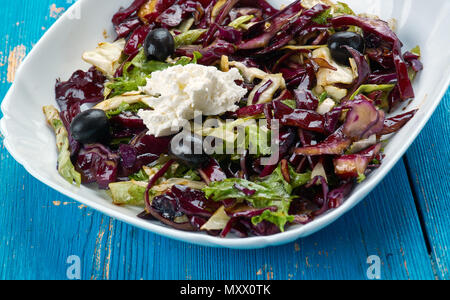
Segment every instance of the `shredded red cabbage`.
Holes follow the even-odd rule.
[[[391,44],[392,49],[392,53],[395,69],[396,69],[400,95],[402,100],[414,98],[414,93],[411,82],[409,78],[407,65],[403,58],[401,51],[401,47],[402,45],[396,34],[392,31],[387,23],[381,20],[360,17],[348,15],[340,16],[329,20],[334,27],[351,26],[358,26],[367,33],[371,33],[377,36],[382,40]]]
[[[385,21],[349,15],[326,18],[329,6],[320,3],[307,10],[298,0],[278,11],[265,0],[154,0],[134,0],[127,8],[122,8],[113,16],[112,21],[118,39],[126,39],[124,51],[113,80],[123,80],[123,68],[139,54],[149,32],[156,28],[166,28],[178,36],[184,29],[179,24],[189,24],[190,29],[205,29],[203,34],[190,45],[179,46],[172,58],[184,56],[198,59],[197,64],[227,68],[226,61],[242,62],[247,68],[257,68],[269,74],[282,74],[285,83],[268,103],[260,103],[263,95],[275,82],[259,76],[252,82],[242,80],[235,83],[247,89],[248,93],[239,104],[240,109],[223,115],[234,119],[249,117],[266,118],[269,130],[275,130],[275,121],[279,121],[279,137],[272,141],[279,148],[267,165],[261,165],[266,155],[250,154],[248,150],[235,156],[223,155],[212,157],[206,166],[189,172],[189,176],[200,177],[208,186],[228,179],[258,181],[275,178],[286,187],[295,183],[296,173],[310,174],[313,169],[322,166],[325,173],[311,178],[307,184],[293,189],[291,193],[288,224],[306,224],[330,210],[341,206],[355,185],[382,163],[381,136],[397,132],[416,114],[415,110],[388,118],[386,112],[397,107],[398,103],[415,97],[409,75],[422,71],[423,65],[417,51],[401,53],[402,43]],[[60,116],[68,131],[71,156],[76,170],[81,173],[83,183],[97,183],[101,189],[107,189],[110,183],[128,180],[161,157],[168,155],[172,136],[158,138],[147,134],[147,128],[136,112],[126,109],[109,117],[112,138],[103,144],[83,145],[74,140],[70,131],[71,121],[85,108],[85,104],[95,104],[104,100],[106,77],[93,67],[87,71],[76,71],[68,81],[57,80],[55,88],[56,100],[61,111]],[[199,231],[223,204],[230,220],[222,230],[209,230],[208,234],[225,237],[231,232],[239,237],[272,235],[283,229],[267,219],[254,225],[252,218],[265,215],[276,217],[279,207],[269,204],[264,208],[254,208],[249,201],[231,198],[216,202],[206,198],[204,192],[176,184],[151,200],[150,191],[161,178],[170,174],[175,161],[170,160],[149,180],[144,197],[146,209],[139,217],[147,220],[156,219],[166,225],[180,230]],[[290,46],[325,46],[332,34],[348,29],[350,25],[361,28],[365,45],[364,54],[345,45],[355,63],[358,75],[350,85],[336,83],[334,87],[347,89],[347,96],[340,100],[336,98],[326,112],[317,113],[324,100],[334,97],[315,89],[319,70],[324,69],[336,71],[336,67],[327,60],[312,56],[315,47],[285,47]],[[237,182],[231,187],[250,198],[258,196],[258,191]],[[393,84],[393,90],[364,90],[363,86]],[[239,18],[252,15],[242,27],[229,24]],[[249,94],[258,86],[253,99],[248,103]],[[353,144],[359,142],[364,145],[354,151]]]

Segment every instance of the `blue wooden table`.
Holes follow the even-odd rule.
[[[381,261],[381,279],[450,279],[450,230],[450,179],[450,89],[433,117],[406,155],[370,196],[352,211],[324,230],[308,238],[280,247],[251,251],[240,251],[199,247],[167,239],[135,228],[96,212],[52,190],[29,175],[8,153],[2,144],[0,148],[0,279],[66,279],[72,256],[80,257],[81,279],[320,279],[367,279],[368,256],[377,256]],[[30,0],[12,1],[2,0],[0,30],[0,100],[5,95],[14,77],[16,68],[38,40],[67,7],[71,5],[72,0]]]

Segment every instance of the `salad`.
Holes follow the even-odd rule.
[[[139,218],[159,221],[167,226],[186,231],[201,231],[224,238],[230,234],[240,237],[278,234],[297,224],[306,224],[330,210],[339,207],[357,184],[383,163],[383,147],[389,136],[402,128],[416,114],[414,109],[392,117],[387,114],[414,98],[412,83],[417,73],[423,69],[419,47],[405,52],[395,32],[395,21],[384,21],[375,16],[354,13],[348,4],[326,0],[298,0],[278,10],[265,0],[136,0],[111,17],[116,34],[114,42],[101,42],[96,49],[83,53],[82,59],[93,66],[87,71],[77,70],[67,81],[57,80],[55,88],[57,107],[47,105],[43,110],[48,123],[55,131],[58,153],[58,171],[65,180],[74,185],[93,184],[109,194],[114,204],[143,207]]]

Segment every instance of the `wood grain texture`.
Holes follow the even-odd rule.
[[[409,170],[410,177],[423,219],[432,252],[433,259],[438,274],[441,279],[450,279],[450,237],[449,227],[450,217],[450,135],[450,89],[446,94],[439,107],[433,117],[422,132],[414,144],[407,153],[406,160]]]
[[[66,258],[75,254],[82,259],[82,279],[283,279],[366,279],[367,261],[368,255],[378,255],[382,261],[382,279],[430,279],[434,278],[428,254],[421,231],[403,164],[399,164],[374,193],[355,209],[328,228],[308,238],[280,247],[251,251],[241,251],[200,247],[174,241],[145,232],[104,216],[80,205],[43,185],[32,178],[2,150],[2,160],[0,168],[0,181],[6,185],[0,209],[0,267],[0,279],[15,279],[41,278],[64,279],[66,275]]]
[[[400,162],[371,195],[352,211],[324,230],[312,236],[284,246],[252,251],[240,251],[199,247],[171,240],[140,230],[96,212],[50,189],[33,178],[7,153],[2,144],[0,150],[0,279],[66,279],[67,257],[74,255],[81,257],[82,279],[366,279],[367,257],[376,254],[382,259],[382,279],[422,279],[447,278],[449,260],[447,248],[449,241],[446,222],[448,218],[448,196],[444,194],[449,187],[435,178],[448,178],[448,170],[443,170],[442,165],[448,164],[448,140],[439,140],[442,136],[450,133],[450,129],[442,120],[448,120],[449,104],[440,109],[419,139],[407,154],[415,187],[412,191],[404,163]],[[68,4],[66,0],[51,1],[45,0],[10,1],[4,7],[0,30],[0,97],[5,95],[24,50],[28,52]],[[424,154],[438,147],[446,153],[427,156],[428,162],[423,161]],[[423,214],[426,239],[418,216]],[[413,197],[413,190],[418,196],[418,212]],[[428,239],[433,250],[430,258],[427,248]]]

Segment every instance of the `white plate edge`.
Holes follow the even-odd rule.
[[[450,83],[450,68],[447,68],[446,73],[442,78],[442,87],[439,91],[438,98],[424,115],[421,121],[410,131],[412,136],[396,153],[389,162],[384,164],[374,177],[368,179],[368,183],[346,200],[342,206],[329,212],[325,215],[310,223],[280,234],[264,237],[254,237],[243,239],[236,238],[232,239],[225,239],[197,233],[185,232],[165,227],[132,217],[127,216],[121,213],[109,209],[100,204],[93,202],[50,182],[45,179],[21,157],[15,153],[14,147],[8,143],[8,134],[5,123],[9,118],[7,108],[12,100],[11,96],[17,85],[13,83],[2,102],[0,109],[4,115],[0,122],[0,131],[4,138],[4,145],[13,158],[23,166],[28,173],[41,182],[59,192],[112,218],[165,237],[192,244],[213,247],[222,247],[234,249],[257,249],[289,243],[299,238],[308,236],[324,228],[342,216],[362,201],[386,176],[403,156],[422,130],[431,117],[442,100]],[[42,41],[56,29],[71,12],[87,0],[79,0],[74,4],[54,23],[33,48],[21,64],[16,72],[16,78],[20,77],[21,71],[40,46]]]

